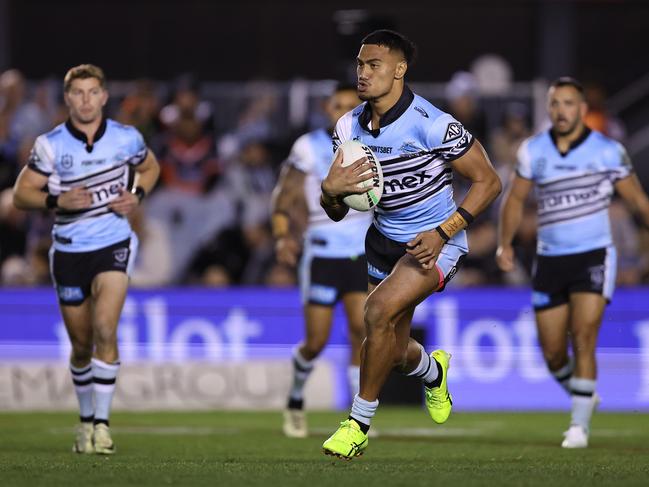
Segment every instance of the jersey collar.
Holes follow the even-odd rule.
[[[65,126],[72,136],[81,141],[85,144],[86,151],[89,153],[93,151],[94,146],[101,138],[104,134],[106,130],[107,124],[107,120],[103,116],[101,122],[97,130],[94,135],[93,140],[93,144],[89,144],[87,137],[85,133],[74,126],[74,125],[69,118],[65,123]]]
[[[549,134],[552,141],[555,146],[562,157],[565,157],[568,153],[576,148],[584,142],[591,133],[591,129],[584,125],[584,129],[579,137],[572,142],[565,153],[562,153],[559,149],[557,145],[557,138],[555,132],[551,129],[549,130]]]
[[[359,123],[363,130],[370,133],[375,138],[379,136],[380,132],[380,128],[387,126],[404,114],[414,99],[414,93],[408,88],[410,87],[404,85],[404,88],[400,97],[397,101],[379,120],[379,127],[373,130],[369,128],[371,122],[372,112],[370,102],[366,103],[359,117]]]

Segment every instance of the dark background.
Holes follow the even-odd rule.
[[[270,2],[243,0],[228,2],[192,0],[87,1],[71,0],[0,0],[2,50],[0,68],[12,66],[22,70],[29,79],[53,75],[60,79],[68,66],[89,62],[103,66],[111,79],[129,79],[141,76],[167,80],[184,71],[192,71],[204,80],[246,80],[259,78],[281,80],[298,78],[317,79],[340,77],[356,54],[361,37],[376,27],[392,27],[401,31],[417,43],[421,52],[419,62],[409,73],[410,80],[447,81],[457,69],[465,69],[482,53],[499,53],[512,64],[515,80],[528,80],[541,76],[549,78],[568,72],[579,77],[599,80],[613,93],[648,71],[646,44],[649,25],[649,2],[623,0],[577,1],[389,1],[381,0],[352,2],[335,0],[309,5],[302,2],[281,0]]]

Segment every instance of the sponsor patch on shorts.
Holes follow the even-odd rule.
[[[533,291],[532,296],[532,303],[534,307],[540,307],[548,305],[550,302],[550,296],[549,294],[537,291]]]
[[[81,287],[65,286],[57,286],[57,292],[59,299],[63,302],[73,302],[82,301],[85,299],[83,291]]]
[[[321,303],[326,304],[330,304],[335,302],[337,297],[337,292],[336,288],[332,287],[325,286],[319,285],[311,285],[309,289],[308,297],[309,301]]]

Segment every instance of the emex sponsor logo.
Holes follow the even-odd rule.
[[[560,207],[569,208],[573,206],[583,204],[599,198],[603,196],[602,192],[596,187],[582,189],[559,194],[555,194],[539,197],[538,202],[538,207],[539,211],[555,209]]]
[[[396,178],[388,180],[384,180],[384,191],[387,193],[393,193],[404,189],[412,189],[422,184],[429,179],[433,179],[433,176],[426,173],[426,171],[420,171],[400,178]]]

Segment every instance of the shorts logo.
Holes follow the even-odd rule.
[[[376,267],[369,263],[368,264],[368,274],[373,277],[379,279],[386,279],[389,274],[380,270]]]
[[[126,262],[128,258],[129,253],[129,249],[127,248],[121,248],[113,251],[113,255],[116,262],[122,264]]]
[[[309,289],[309,300],[312,301],[324,304],[333,304],[336,300],[337,294],[337,290],[333,287],[318,285],[312,285]]]
[[[446,143],[461,137],[463,132],[461,124],[457,122],[453,122],[448,124],[444,138],[442,143]]]
[[[445,279],[444,280],[445,283],[448,283],[456,274],[458,270],[457,266],[454,266],[449,272]]]
[[[63,302],[68,302],[83,301],[84,295],[82,289],[79,287],[57,286],[57,292],[59,299]]]
[[[604,282],[604,276],[605,272],[604,269],[604,265],[598,265],[589,268],[590,280],[593,285],[597,287],[601,287]]]
[[[550,296],[547,294],[542,292],[536,291],[535,290],[532,294],[532,302],[533,306],[538,307],[544,306],[550,303]]]
[[[73,164],[73,160],[72,156],[68,154],[64,154],[61,158],[61,166],[65,169],[69,169],[71,168]]]

